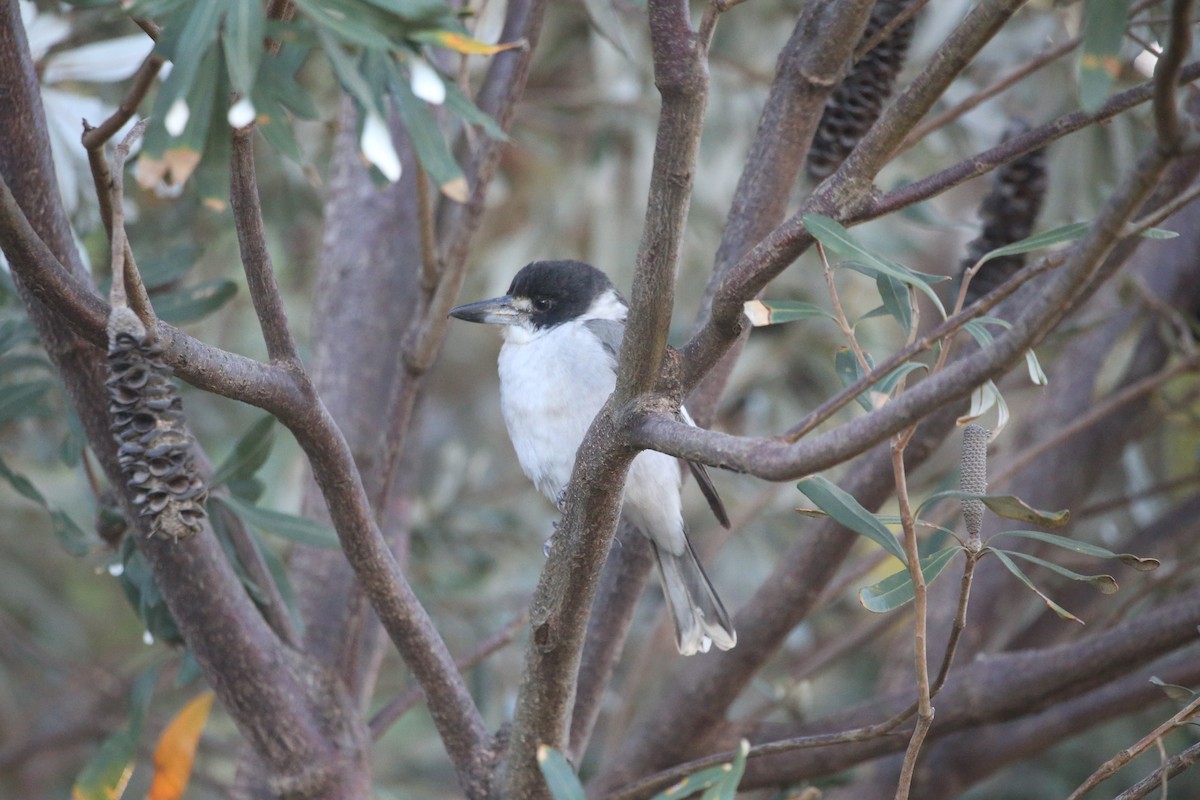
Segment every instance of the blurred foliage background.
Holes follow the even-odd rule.
[[[176,651],[146,638],[113,573],[120,561],[95,533],[99,512],[88,456],[9,286],[0,296],[0,333],[19,338],[0,366],[0,456],[79,528],[56,524],[45,508],[0,482],[0,796],[63,797],[101,739],[125,723],[132,680],[150,664],[167,664],[189,679]],[[628,288],[640,233],[659,106],[648,61],[643,8],[638,1],[619,2],[594,21],[584,3],[553,3],[472,260],[463,301],[502,294],[515,270],[534,258],[583,258]],[[470,648],[523,614],[542,562],[555,511],[531,488],[514,460],[499,413],[493,330],[453,325],[420,411],[408,457],[420,486],[413,493],[409,576],[455,654]],[[682,343],[698,309],[731,197],[774,69],[801,3],[753,2],[726,16],[713,45],[709,108],[679,283],[673,342]],[[229,211],[207,208],[192,185],[176,197],[130,192],[130,240],[143,267],[162,263],[165,292],[193,291],[181,317],[188,333],[241,354],[265,356],[245,290]],[[49,67],[73,54],[92,69],[119,54],[136,67],[147,41],[124,21],[47,2],[23,3],[53,126],[69,133],[54,140],[61,183],[82,249],[94,264],[108,260],[76,133],[79,117],[100,118],[123,92],[119,70],[103,79]],[[868,693],[890,660],[909,657],[903,618],[870,621],[876,634],[808,671],[799,657],[849,630],[862,631],[857,588],[886,574],[886,568],[837,581],[821,610],[797,630],[775,661],[733,710],[762,718],[808,718],[852,704]],[[297,336],[304,340],[320,250],[322,189],[336,119],[336,81],[325,66],[308,64],[299,76],[321,110],[318,119],[298,122],[299,163],[281,158],[264,144],[258,162],[270,243]],[[840,388],[831,357],[842,339],[829,321],[814,320],[754,332],[729,385],[715,428],[761,435],[787,427]],[[716,473],[719,489],[738,524],[730,534],[715,525],[694,486],[686,489],[687,519],[708,568],[731,610],[740,606],[769,573],[775,554],[805,532],[793,486]],[[1077,57],[1067,56],[914,145],[879,177],[882,188],[897,186],[994,145],[1015,116],[1038,123],[1077,107]],[[1038,229],[1091,218],[1117,172],[1148,137],[1148,108],[1116,117],[1049,148],[1049,192]],[[975,208],[986,189],[986,178],[855,231],[868,245],[922,272],[952,275],[977,231]],[[971,799],[1041,800],[1063,796],[1106,757],[1167,716],[1167,703],[1068,741],[967,794]],[[1098,499],[1157,485],[1164,475],[1194,473],[1200,429],[1195,375],[1170,385],[1167,398],[1178,403],[1162,424],[1129,446],[1120,468],[1095,489]],[[657,589],[648,591],[605,708],[584,775],[612,748],[673,655]],[[433,798],[458,796],[439,741],[422,709],[409,713],[373,749],[378,797]],[[1031,3],[988,47],[946,98],[953,103],[1078,30],[1081,4]],[[218,463],[262,412],[185,386],[182,391],[192,430]],[[231,779],[238,735],[218,709],[203,738],[187,798],[220,798]],[[473,669],[470,680],[486,719],[502,725],[515,699],[521,648],[509,645]],[[265,489],[262,506],[294,513],[299,506],[301,454],[282,427],[259,475]],[[1153,496],[1082,517],[1070,535],[1100,543],[1166,509],[1172,494]],[[925,62],[969,0],[938,0],[921,17],[902,81]],[[811,252],[770,287],[769,297],[827,303],[820,266]],[[911,478],[914,496],[955,484],[957,440]],[[196,689],[163,681],[146,726],[155,734]],[[852,275],[841,279],[841,292],[852,319],[878,302],[872,280]],[[900,332],[887,316],[868,321],[858,330],[867,348],[888,353]],[[377,693],[380,705],[408,686],[398,657],[388,654]],[[1023,407],[1036,395],[1054,390],[1031,387],[1021,374],[1002,386],[1020,427]],[[1096,321],[1082,318],[1038,349],[1044,364],[1053,364],[1071,335]],[[140,796],[149,781],[147,735],[129,796]],[[1200,796],[1200,778],[1186,775],[1171,783],[1172,797]],[[478,38],[493,41],[498,3],[486,4]],[[1124,582],[1116,606],[1137,600],[1141,575]],[[272,535],[263,544],[286,561],[290,543]],[[1158,763],[1148,754],[1128,772],[1131,781]],[[994,447],[999,459],[1012,449],[1016,434],[1003,434]],[[46,383],[37,394],[14,395],[14,387]],[[87,48],[120,40],[121,45],[94,55]],[[1117,88],[1143,80],[1130,68]]]

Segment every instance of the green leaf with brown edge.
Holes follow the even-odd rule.
[[[914,600],[915,594],[911,574],[907,568],[893,574],[874,584],[860,589],[858,596],[860,604],[867,610],[876,613],[886,613],[901,607]],[[921,559],[922,573],[927,586],[933,583],[961,548],[956,546],[944,549]]]
[[[1085,0],[1083,11],[1083,45],[1081,50],[1079,66],[1080,103],[1085,111],[1093,112],[1100,108],[1108,98],[1111,86],[1121,71],[1120,52],[1128,20],[1131,0]]]
[[[732,761],[700,770],[687,776],[661,792],[653,796],[652,800],[680,800],[701,791],[705,792],[700,800],[732,800],[735,796],[737,787],[744,773],[746,760],[750,747],[748,740],[742,739]]]
[[[414,94],[406,77],[400,73],[397,65],[393,61],[389,79],[389,84],[396,108],[408,134],[420,163],[441,192],[455,202],[465,203],[469,197],[469,186],[447,143],[440,127],[428,104]]]
[[[586,794],[574,770],[564,756],[555,749],[545,744],[538,746],[536,757],[539,769],[541,771],[554,800],[586,800]]]
[[[125,729],[109,736],[101,745],[99,750],[87,763],[76,779],[71,790],[71,800],[121,800],[132,774],[137,747],[137,738]]]
[[[1053,528],[1061,527],[1069,521],[1069,510],[1050,511],[1035,509],[1013,495],[984,495],[956,490],[945,490],[929,496],[917,507],[916,516],[920,517],[924,510],[935,503],[947,499],[970,500],[980,500],[994,513],[1004,518],[1034,523]]]
[[[1104,594],[1114,594],[1120,589],[1116,581],[1111,575],[1104,574],[1088,575],[1079,573],[1052,562],[1027,553],[1004,550],[1005,554],[1040,566],[1072,580],[1086,583]],[[996,547],[991,550],[997,551]]]
[[[258,420],[248,428],[237,441],[233,450],[214,471],[209,483],[213,488],[229,483],[253,477],[266,461],[270,454],[274,443],[275,417],[268,414]]]
[[[1156,569],[1161,565],[1157,559],[1138,556],[1130,553],[1117,553],[1103,547],[1054,534],[1037,531],[1011,530],[998,533],[990,538],[993,540],[1008,536],[1036,540],[1081,554],[1104,559],[1116,559],[1137,571],[1148,572]]]
[[[744,313],[753,327],[761,327],[814,318],[836,319],[832,313],[812,303],[784,300],[751,300],[744,304]]]
[[[819,508],[841,525],[875,542],[903,563],[907,564],[907,558],[901,545],[889,529],[849,494],[822,476],[813,476],[801,480],[796,487]]]
[[[1055,602],[1044,593],[1030,580],[1013,560],[1003,551],[992,548],[987,548],[986,552],[993,553],[1009,571],[1045,602],[1047,606],[1059,616],[1064,619],[1084,624],[1082,620],[1071,613]]]

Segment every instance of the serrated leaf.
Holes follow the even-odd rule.
[[[946,276],[932,276],[919,273],[866,249],[855,240],[844,227],[832,219],[821,215],[809,214],[802,218],[806,228],[825,248],[844,258],[861,260],[862,264],[850,266],[874,277],[881,272],[926,294],[938,309],[942,317],[946,316],[944,307],[936,294],[929,285],[931,281],[947,280]],[[868,269],[859,269],[864,266]]]
[[[233,450],[215,470],[209,483],[211,487],[218,487],[230,482],[239,481],[253,477],[266,461],[274,444],[275,416],[266,415],[251,425],[236,443]]]
[[[860,603],[867,610],[876,613],[887,613],[913,601],[915,594],[911,575],[907,568],[887,577],[875,584],[861,588],[858,594]],[[922,573],[927,586],[932,584],[961,548],[951,547],[937,552],[921,559]]]
[[[209,502],[215,502],[225,506],[247,523],[261,530],[303,545],[332,549],[341,547],[335,532],[327,526],[305,518],[252,505],[238,498],[230,496],[211,496]]]
[[[1039,531],[1011,530],[995,534],[992,539],[1009,536],[1039,541],[1084,555],[1106,559],[1115,559],[1136,570],[1145,572],[1157,569],[1161,565],[1157,559],[1143,557],[1127,553],[1118,553],[1097,545],[1072,539],[1062,536]]]
[[[1047,606],[1061,618],[1083,624],[1083,621],[1059,605],[1040,590],[1036,586],[1004,551],[988,548],[987,552],[993,553],[1009,571],[1045,602]]]
[[[41,398],[53,385],[51,381],[45,380],[39,380],[8,385],[0,388],[0,426],[20,419],[45,413],[45,409],[40,403]]]
[[[1130,0],[1084,0],[1083,43],[1080,59],[1080,103],[1085,111],[1094,112],[1107,100],[1112,83],[1120,73],[1121,65],[1119,55],[1128,20]]]
[[[1024,560],[1050,570],[1062,576],[1078,582],[1088,583],[1102,593],[1107,594],[1114,594],[1120,589],[1114,577],[1106,574],[1088,575],[1079,573],[1057,564],[1030,554],[1017,551],[1004,551],[1006,555]]]
[[[147,800],[180,800],[187,788],[190,778],[200,737],[208,718],[213,703],[214,693],[207,691],[190,700],[171,721],[160,736],[154,752],[154,774]]]
[[[586,800],[586,795],[582,786],[572,767],[562,755],[555,749],[543,744],[537,748],[537,762],[554,800]]]
[[[137,740],[128,730],[122,730],[108,737],[102,744],[99,750],[89,761],[76,779],[71,791],[72,800],[120,800],[126,789],[133,771]]]
[[[153,302],[157,315],[164,320],[173,324],[184,324],[200,320],[224,306],[237,292],[237,284],[227,279],[214,279],[194,286],[181,289],[156,297]]]
[[[752,300],[744,303],[744,312],[753,327],[760,327],[813,318],[835,319],[834,315],[817,305],[799,301],[777,300]]]
[[[874,516],[849,494],[828,480],[820,476],[812,476],[799,482],[796,487],[819,508],[841,525],[877,543],[903,563],[907,564],[907,558],[902,547],[893,534]]]
[[[461,54],[490,56],[508,50],[519,48],[525,45],[523,41],[505,43],[489,44],[478,40],[464,33],[447,30],[424,30],[413,33],[411,38],[416,41],[449,49]]]

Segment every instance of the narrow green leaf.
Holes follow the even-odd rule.
[[[1009,571],[1044,601],[1049,608],[1062,618],[1083,624],[1083,621],[1056,603],[1040,590],[1036,586],[1004,551],[988,548],[988,552],[993,553]]]
[[[1031,236],[1019,241],[988,252],[980,259],[981,263],[1001,256],[1021,254],[1043,249],[1056,245],[1076,240],[1083,236],[1091,226],[1091,222],[1080,222],[1065,225]]]
[[[1111,86],[1121,69],[1119,55],[1128,20],[1130,0],[1084,0],[1083,43],[1080,59],[1080,102],[1085,111],[1094,112],[1107,100]]]
[[[1200,693],[1184,686],[1165,682],[1156,676],[1150,676],[1149,682],[1159,687],[1166,694],[1168,698],[1182,705],[1190,704]]]
[[[944,490],[931,495],[918,506],[917,516],[920,516],[924,509],[939,501],[947,499],[968,500],[980,500],[994,513],[1004,518],[1030,522],[1054,528],[1060,527],[1069,521],[1069,510],[1050,511],[1035,509],[1013,495],[984,495],[956,490]]]
[[[340,543],[334,531],[329,527],[303,517],[258,507],[232,496],[211,496],[209,501],[224,505],[249,524],[265,532],[270,533],[300,544],[331,549],[340,547]]]
[[[318,36],[325,54],[329,60],[335,74],[344,87],[368,113],[384,118],[380,110],[377,96],[370,84],[360,72],[356,60],[343,51],[341,43],[333,36],[321,28],[317,30]],[[317,6],[316,0],[300,0],[306,4],[310,2]]]
[[[586,794],[573,769],[564,757],[555,749],[543,744],[538,746],[537,755],[537,760],[539,768],[543,775],[554,800],[586,800]]]
[[[945,318],[945,310],[940,300],[928,284],[930,280],[946,280],[945,276],[931,276],[918,273],[891,260],[876,254],[859,245],[845,228],[832,219],[821,215],[809,214],[802,218],[807,229],[825,248],[844,258],[861,259],[867,270],[859,270],[873,276],[879,273],[883,273],[907,285],[912,286],[927,295],[938,309]],[[849,265],[857,269],[857,265]]]
[[[139,738],[155,690],[161,673],[161,664],[153,664],[142,671],[135,679],[131,688],[130,699],[130,710],[129,731],[135,738]]]
[[[468,123],[482,128],[489,137],[498,141],[508,141],[508,137],[493,117],[478,108],[473,101],[462,92],[454,82],[446,82],[446,99],[445,104],[447,108]]]
[[[441,0],[365,0],[370,4],[380,9],[390,12],[407,21],[416,22],[426,25],[437,22],[444,22],[453,23],[457,19],[452,10]],[[453,27],[461,28],[461,22]]]
[[[127,730],[122,730],[108,737],[101,745],[99,750],[87,763],[76,779],[71,791],[72,800],[120,800],[126,789],[133,770],[138,739]]]
[[[1157,228],[1150,228],[1143,231],[1139,234],[1139,237],[1156,240],[1166,240],[1173,239],[1179,236],[1179,232]]]
[[[8,385],[0,388],[0,425],[21,419],[45,413],[45,408],[38,404],[42,397],[52,386],[52,382],[47,380],[38,380]]]
[[[761,327],[814,318],[836,319],[833,314],[814,304],[805,302],[782,300],[751,300],[744,303],[744,312],[753,327]]]
[[[194,286],[180,289],[157,297],[153,303],[156,312],[161,319],[175,324],[184,324],[200,320],[219,309],[237,294],[237,284],[227,279],[214,279]]]
[[[928,366],[917,362],[906,362],[893,369],[883,376],[872,388],[873,391],[886,395],[890,395],[902,378],[912,372],[919,370],[928,370]]]
[[[378,12],[374,12],[367,6],[357,5],[338,8],[339,4],[330,0],[296,0],[295,5],[300,12],[311,19],[317,29],[318,36],[324,39],[332,34],[349,43],[386,51],[392,46],[386,34],[380,31],[384,26],[376,24]],[[326,43],[326,52],[330,55],[330,46]]]
[[[901,607],[914,599],[915,594],[910,572],[906,568],[887,577],[875,584],[860,589],[858,596],[860,602],[866,610],[877,613],[886,613]],[[922,573],[927,586],[932,584],[961,548],[957,547],[949,547],[921,559]]]
[[[1030,554],[1017,551],[1006,551],[1005,554],[1012,557],[1018,558],[1045,568],[1074,581],[1087,583],[1102,593],[1107,594],[1114,594],[1120,589],[1114,577],[1106,574],[1088,575],[1079,573],[1057,564]]]
[[[215,470],[209,484],[214,488],[232,481],[237,481],[253,477],[266,461],[269,456],[274,443],[275,417],[267,414],[254,423],[237,441],[233,450]]]
[[[202,247],[197,244],[189,242],[174,245],[163,252],[138,259],[138,270],[147,289],[154,290],[176,282],[184,277],[193,266],[203,251]]]
[[[83,557],[92,551],[92,545],[96,542],[95,537],[88,535],[79,525],[75,523],[67,513],[61,510],[52,510],[50,514],[56,539],[67,553],[76,557]]]
[[[1160,567],[1160,562],[1153,558],[1147,558],[1127,553],[1117,553],[1100,546],[1054,534],[1037,531],[1011,530],[994,534],[992,540],[1008,536],[1036,540],[1080,554],[1105,559],[1116,559],[1138,571],[1152,571]]]
[[[702,795],[701,800],[734,800],[740,783],[745,770],[746,760],[750,747],[749,740],[741,739],[738,749],[733,762],[722,765],[723,774]]]
[[[894,535],[873,515],[869,512],[849,494],[828,480],[820,476],[812,476],[799,482],[796,487],[819,508],[841,525],[877,543],[903,563],[908,563],[904,551]]]
[[[466,202],[469,196],[469,189],[464,174],[456,161],[428,104],[416,97],[408,82],[393,63],[390,85],[393,100],[420,162],[439,189],[451,199],[461,203]]]
[[[227,0],[223,29],[223,46],[227,67],[233,88],[238,93],[245,95],[254,84],[264,52],[265,10],[261,3],[238,0]]]
[[[26,498],[46,508],[47,503],[43,495],[27,477],[19,473],[14,472],[2,458],[0,458],[0,476],[11,485],[13,489]]]
[[[847,347],[839,347],[835,353],[835,371],[844,389],[848,388],[856,383],[866,374],[853,351]],[[866,410],[870,412],[873,408],[866,389],[854,398]],[[873,365],[868,358],[868,365]]]
[[[906,335],[911,331],[913,323],[913,313],[911,291],[908,285],[887,274],[881,273],[876,276],[876,285],[885,308]]]

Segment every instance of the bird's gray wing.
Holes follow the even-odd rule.
[[[584,322],[585,326],[598,338],[611,357],[611,365],[615,371],[625,327],[624,322],[604,319],[592,319]],[[728,529],[730,525],[728,514],[704,465],[693,461],[686,461],[713,513],[722,526]],[[685,408],[680,407],[681,419],[687,424],[696,426]]]
[[[687,463],[714,515],[723,527],[729,529],[731,525],[727,512],[707,471],[705,465],[688,460]],[[695,426],[695,423],[685,407],[680,407],[680,414],[682,421],[689,425]]]
[[[602,345],[611,358],[611,366],[615,371],[625,327],[624,323],[620,321],[607,319],[591,319],[584,322],[585,327],[599,339]]]

